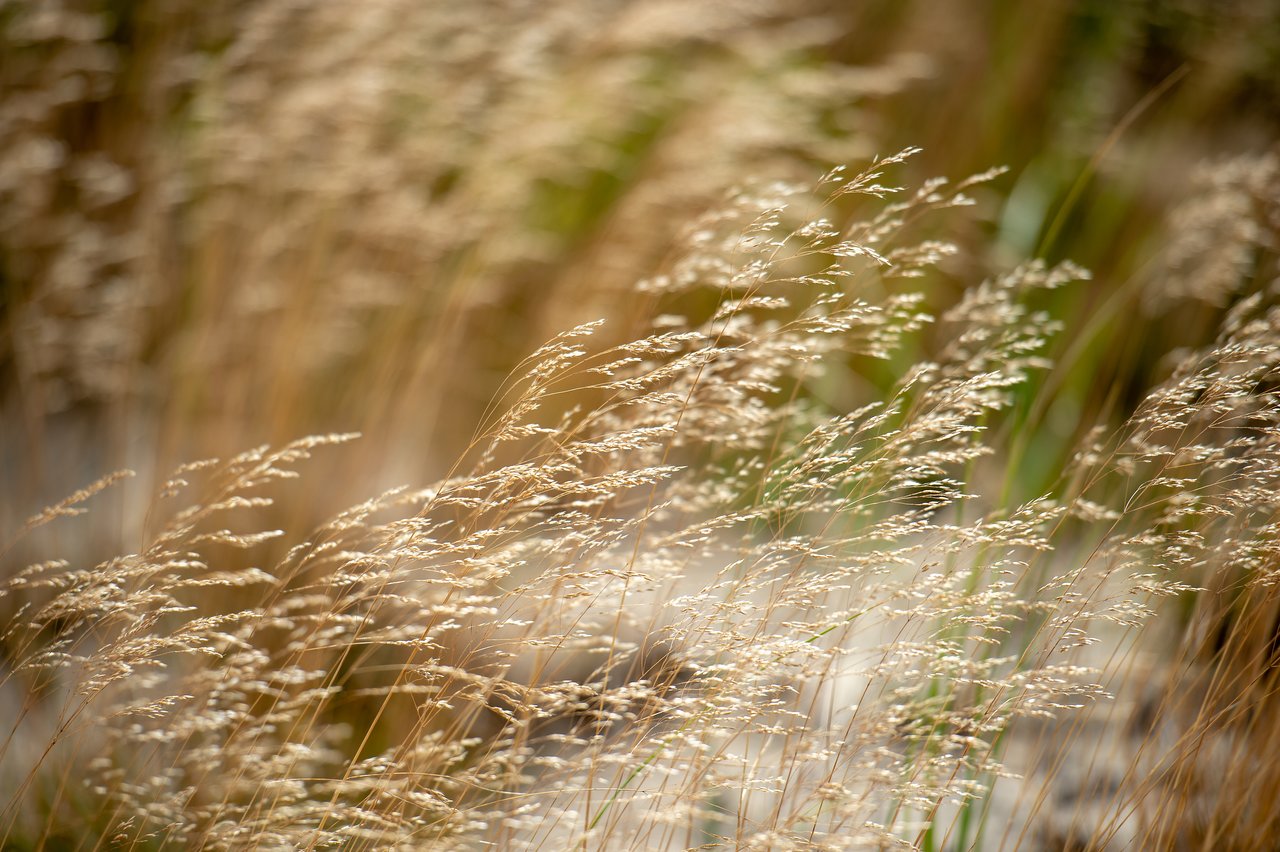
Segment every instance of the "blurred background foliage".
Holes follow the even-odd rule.
[[[1093,271],[1092,281],[1040,297],[1066,330],[1051,347],[1063,368],[1032,383],[1002,429],[1012,455],[1007,496],[1046,491],[1074,439],[1096,422],[1118,422],[1179,348],[1204,343],[1233,299],[1266,283],[1275,270],[1275,138],[1280,116],[1280,4],[1263,0],[992,0],[988,2],[678,0],[443,3],[375,0],[355,4],[282,0],[6,0],[0,17],[0,395],[5,527],[109,469],[127,466],[156,477],[179,462],[330,430],[365,432],[364,450],[339,463],[316,511],[346,504],[382,485],[441,475],[463,450],[510,369],[553,333],[589,318],[609,317],[608,340],[635,335],[655,310],[711,311],[712,304],[652,305],[634,282],[663,271],[682,230],[734,185],[786,179],[810,185],[830,167],[917,145],[924,150],[891,180],[908,185],[1008,166],[1009,172],[978,191],[973,213],[915,224],[963,247],[938,276],[915,282],[941,312],[966,288],[1029,257],[1070,258]],[[890,365],[851,362],[805,391],[839,410],[876,397],[932,345],[927,332]],[[1203,165],[1243,157],[1247,166],[1205,172]],[[1191,275],[1217,289],[1178,287]]]

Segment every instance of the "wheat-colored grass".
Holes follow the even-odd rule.
[[[1054,250],[1088,207],[1087,177],[1111,186],[1149,149],[1122,143],[1201,71],[1176,71],[1098,147],[1063,209],[1031,216],[1049,168],[920,180],[921,162],[973,165],[960,132],[883,157],[882,97],[926,84],[931,61],[908,51],[856,68],[844,56],[873,15],[804,4],[499,4],[493,10],[381,0],[366,9],[272,1],[249,5],[141,4],[131,17],[86,4],[1,4],[0,198],[6,491],[0,518],[0,847],[7,849],[1260,849],[1272,846],[1280,789],[1276,770],[1277,558],[1280,183],[1274,151],[1205,161],[1166,218],[1094,238],[1103,274],[1029,258],[1028,220]],[[1051,43],[1056,12],[1042,12],[1024,49]],[[908,34],[942,12],[902,12]],[[1191,154],[1156,151],[1153,162],[1182,164]]]

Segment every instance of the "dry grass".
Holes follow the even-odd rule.
[[[982,425],[1033,368],[1053,323],[1024,302],[1082,273],[1031,265],[978,286],[941,319],[951,345],[904,375],[887,400],[848,414],[829,413],[798,393],[835,353],[884,358],[927,318],[889,282],[948,255],[945,245],[900,241],[906,220],[965,202],[964,188],[933,184],[860,220],[812,218],[855,196],[887,196],[880,180],[900,155],[849,177],[834,171],[815,195],[784,187],[740,196],[691,231],[686,253],[641,288],[665,298],[710,288],[719,307],[701,323],[665,314],[652,334],[619,346],[593,348],[594,322],[559,335],[536,351],[451,475],[421,491],[395,490],[338,514],[263,569],[231,554],[252,554],[283,531],[232,531],[272,502],[261,494],[318,448],[353,436],[314,438],[182,469],[152,506],[142,548],[83,570],[49,561],[16,572],[3,594],[22,603],[5,638],[11,662],[4,687],[21,692],[11,751],[10,835],[44,838],[78,810],[115,842],[213,848],[462,845],[666,848],[721,842],[760,848],[860,847],[954,833],[938,809],[984,795],[983,779],[999,771],[993,748],[1018,719],[1089,707],[1104,690],[1082,652],[1102,623],[1140,631],[1157,598],[1191,591],[1190,580],[1238,590],[1225,612],[1192,612],[1184,662],[1169,669],[1178,685],[1157,705],[1101,833],[1150,816],[1148,838],[1189,819],[1204,833],[1266,829],[1267,803],[1198,793],[1204,760],[1248,761],[1274,727],[1265,723],[1275,619],[1267,540],[1276,492],[1276,313],[1260,296],[1241,302],[1213,348],[1189,357],[1114,439],[1083,448],[1064,501],[1041,500],[964,521],[965,469],[986,452]],[[75,511],[110,479],[31,519],[22,535]],[[1059,535],[1093,546],[1080,556],[1049,556]]]
[[[1209,162],[1163,232],[1163,249],[1084,322],[1063,327],[1061,294],[1091,285],[1074,263],[1003,264],[974,254],[1001,169],[956,182],[907,180],[917,149],[810,177],[872,142],[828,131],[857,117],[848,102],[908,86],[924,66],[903,56],[875,71],[816,63],[829,10],[726,3],[694,21],[662,4],[514,6],[482,25],[472,12],[387,0],[356,21],[337,5],[267,3],[136,17],[153,52],[120,66],[101,16],[64,6],[0,8],[10,64],[0,139],[22,153],[0,177],[6,256],[6,417],[31,453],[11,466],[0,555],[0,847],[18,849],[691,849],[1269,849],[1280,805],[1275,697],[1280,628],[1276,532],[1280,496],[1280,183],[1274,153]],[[1089,375],[1089,341],[1133,315],[1204,327],[1181,351],[1163,352],[1086,404],[1060,390]],[[141,474],[114,473],[26,518],[65,477],[64,454],[79,472],[122,457]],[[1080,403],[1047,462],[1027,433],[1061,416],[1063,400]],[[65,122],[105,99],[108,120],[67,148]],[[172,457],[219,456],[159,474]]]

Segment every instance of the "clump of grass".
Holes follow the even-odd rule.
[[[1268,545],[1275,505],[1276,310],[1261,292],[1232,311],[1215,346],[1188,357],[1117,435],[1084,446],[1058,493],[1008,508],[976,492],[986,426],[1009,406],[1057,325],[1029,303],[1085,274],[1071,265],[1029,264],[976,286],[938,320],[938,357],[906,368],[886,395],[851,411],[829,409],[812,392],[828,367],[852,355],[892,363],[905,340],[933,321],[900,283],[952,254],[948,244],[910,240],[918,218],[966,204],[971,184],[935,181],[904,195],[881,181],[910,151],[855,172],[832,171],[813,190],[781,185],[739,192],[693,227],[668,267],[638,286],[654,307],[651,330],[628,343],[596,345],[598,322],[560,333],[528,357],[447,477],[422,489],[397,488],[337,514],[309,534],[252,527],[312,451],[354,436],[328,435],[184,467],[161,487],[137,550],[87,568],[49,560],[12,573],[0,593],[18,608],[5,633],[5,698],[18,708],[3,751],[11,794],[3,819],[6,845],[34,848],[73,834],[100,844],[186,848],[692,848],[940,848],[1054,835],[1037,817],[1054,787],[1020,784],[1022,802],[1003,818],[977,818],[997,800],[1004,753],[1021,761],[1036,719],[1084,720],[1128,658],[1123,637],[1142,628],[1162,597],[1191,601],[1185,652],[1168,676],[1208,684],[1197,712],[1186,714],[1179,685],[1147,711],[1149,727],[1101,822],[1070,821],[1068,836],[1100,844],[1135,826],[1158,842],[1191,817],[1207,839],[1268,826],[1267,800],[1199,795],[1203,743],[1238,770],[1272,734],[1265,713],[1274,606]],[[75,510],[111,477],[33,519],[18,535]],[[1233,597],[1191,597],[1196,587],[1233,590]],[[1090,650],[1101,639],[1115,652],[1110,662]]]

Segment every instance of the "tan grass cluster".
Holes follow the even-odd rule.
[[[969,184],[932,183],[897,202],[880,180],[907,152],[852,175],[835,170],[813,192],[782,186],[741,194],[690,230],[683,254],[641,288],[659,301],[709,290],[717,307],[702,319],[660,313],[652,333],[620,346],[593,347],[594,322],[558,335],[527,358],[501,405],[447,478],[421,490],[397,489],[342,512],[304,538],[291,531],[244,530],[271,499],[261,495],[319,448],[354,436],[327,435],[182,468],[157,495],[141,548],[90,567],[49,560],[12,574],[1,594],[21,604],[4,635],[6,701],[17,709],[5,749],[8,843],[94,831],[103,843],[194,848],[685,848],[725,842],[740,848],[847,848],[975,841],[972,804],[1001,772],[999,750],[1023,736],[1016,721],[1094,707],[1107,667],[1087,659],[1101,624],[1139,630],[1159,599],[1202,585],[1235,592],[1201,599],[1169,694],[1144,710],[1148,727],[1099,832],[1140,823],[1152,838],[1188,819],[1212,836],[1270,825],[1269,799],[1199,794],[1200,776],[1221,760],[1234,771],[1265,753],[1275,614],[1273,550],[1280,311],[1261,293],[1234,309],[1213,349],[1191,355],[1116,437],[1083,448],[1063,497],[973,516],[964,473],[984,453],[983,425],[1034,368],[1052,322],[1026,302],[1084,273],[1033,264],[975,287],[940,320],[949,343],[935,362],[914,364],[885,399],[850,413],[829,413],[801,391],[835,354],[891,358],[901,338],[931,320],[891,283],[949,254],[945,244],[902,242],[908,220],[965,202]],[[31,519],[19,536],[79,511],[113,476]],[[290,545],[278,562],[256,568],[251,557],[277,535]],[[852,199],[886,198],[863,218],[840,215]],[[1052,553],[1063,530],[1087,549]]]

